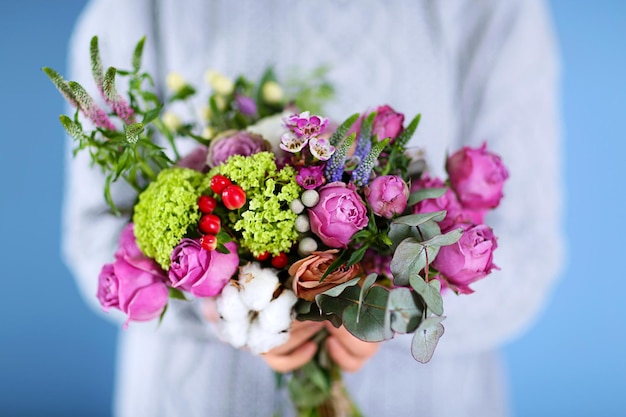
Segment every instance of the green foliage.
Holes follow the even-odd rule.
[[[266,251],[272,254],[276,255],[282,252],[289,252],[299,236],[295,226],[297,215],[289,208],[289,204],[300,195],[301,189],[296,180],[296,172],[292,167],[287,166],[278,171],[272,152],[262,152],[248,157],[236,155],[229,158],[225,164],[215,168],[209,173],[209,178],[219,173],[226,176],[234,183],[240,186],[245,190],[247,197],[247,205],[231,216],[227,221],[232,229],[241,235],[239,241],[242,246],[250,251],[256,256]]]
[[[135,207],[133,218],[135,234],[138,246],[145,255],[156,260],[164,270],[168,270],[170,265],[170,255],[173,249],[186,234],[190,227],[197,224],[200,218],[200,214],[197,205],[197,199],[209,186],[209,180],[205,175],[193,170],[182,168],[171,168],[162,171],[154,181],[139,196],[139,200]],[[154,210],[157,206],[160,210]]]
[[[444,333],[444,328],[441,322],[445,318],[441,317],[431,317],[424,320],[415,332],[412,342],[411,351],[414,358],[421,363],[427,363],[432,357],[439,339]]]

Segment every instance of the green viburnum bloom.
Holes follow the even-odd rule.
[[[201,173],[190,169],[182,168],[169,168],[161,172],[155,180],[139,196],[139,202],[136,204],[133,219],[137,245],[145,255],[156,260],[164,270],[168,270],[170,265],[170,256],[173,249],[185,235],[190,227],[197,225],[200,218],[200,213],[197,206],[197,199],[209,186],[208,177]]]
[[[218,174],[226,176],[234,183],[240,186],[245,190],[248,204],[240,213],[232,212],[227,220],[234,231],[241,233],[240,245],[251,251],[254,256],[267,252],[276,255],[282,252],[288,252],[297,240],[298,234],[295,228],[295,220],[297,216],[289,207],[289,203],[299,197],[302,188],[297,184],[295,171],[292,167],[287,166],[278,171],[272,152],[261,152],[250,156],[233,156],[224,164],[215,168],[209,173],[209,177]]]

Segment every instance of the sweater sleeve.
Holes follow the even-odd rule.
[[[103,193],[105,177],[97,167],[91,166],[89,152],[85,150],[72,157],[72,151],[75,146],[71,137],[67,142],[62,241],[63,258],[78,282],[81,292],[88,303],[96,312],[103,312],[96,298],[98,277],[101,267],[106,263],[112,261],[119,233],[128,220],[128,214],[137,195],[130,187],[120,181],[112,187],[113,200],[126,215],[114,216],[105,201]],[[101,106],[102,102],[91,75],[90,56],[90,39],[97,34],[104,69],[111,66],[121,69],[130,69],[134,46],[141,37],[149,34],[150,24],[149,1],[96,0],[89,3],[79,18],[69,45],[68,70],[66,79],[79,82]],[[144,50],[144,67],[152,67],[153,55],[149,39]],[[122,320],[121,313],[112,311],[107,317]],[[117,87],[122,93],[127,86],[118,77]],[[68,114],[72,114],[75,109],[68,109]],[[88,123],[83,119],[84,126]]]
[[[534,322],[545,305],[559,275],[563,259],[561,141],[558,96],[559,64],[555,39],[545,5],[541,0],[489,1],[491,7],[477,8],[469,1],[449,23],[456,21],[456,37],[450,44],[456,61],[458,106],[461,117],[457,143],[476,147],[486,141],[489,149],[500,154],[510,173],[501,205],[488,216],[486,221],[498,235],[498,247],[494,254],[494,261],[501,268],[485,279],[472,285],[476,292],[468,296],[449,295],[445,297],[446,333],[441,341],[439,354],[478,351],[496,347],[518,336]]]

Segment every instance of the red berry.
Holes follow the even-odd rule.
[[[212,251],[216,249],[217,245],[217,240],[216,236],[209,234],[208,234],[201,237],[200,242],[202,248],[208,251]]]
[[[240,186],[236,185],[228,185],[222,192],[222,200],[224,205],[227,209],[232,210],[238,209],[244,206],[246,202],[246,193]]]
[[[203,213],[212,213],[216,207],[217,203],[216,199],[210,196],[204,195],[202,195],[198,198],[197,203],[199,210]]]
[[[277,269],[281,269],[286,267],[288,263],[288,259],[286,254],[281,252],[279,255],[273,257],[271,261],[272,266]]]
[[[266,251],[256,256],[256,260],[260,261],[262,262],[268,260],[270,256],[269,252]]]
[[[206,214],[202,216],[199,222],[199,227],[200,231],[207,234],[211,234],[215,235],[220,231],[221,227],[221,221],[219,217],[213,214]]]
[[[218,174],[214,176],[213,176],[210,183],[210,188],[211,186],[212,191],[219,195],[223,192],[225,188],[232,184],[232,182],[226,177],[222,175]]]

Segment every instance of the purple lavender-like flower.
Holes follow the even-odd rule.
[[[254,116],[257,112],[257,108],[256,104],[252,98],[242,95],[236,95],[235,100],[237,107],[241,113],[247,116]]]
[[[111,130],[115,130],[116,128],[108,117],[105,111],[100,108],[82,86],[76,82],[70,81],[69,86],[74,96],[79,105],[79,107],[86,117],[90,119],[96,126]]]
[[[284,119],[285,126],[294,132],[297,136],[309,138],[316,137],[324,132],[329,122],[328,119],[315,115],[311,116],[310,112],[306,111],[299,114],[292,115]]]
[[[299,185],[306,189],[314,189],[321,186],[325,183],[325,179],[323,171],[325,167],[322,165],[318,165],[314,166],[306,166],[300,168],[296,177],[296,180]]]

